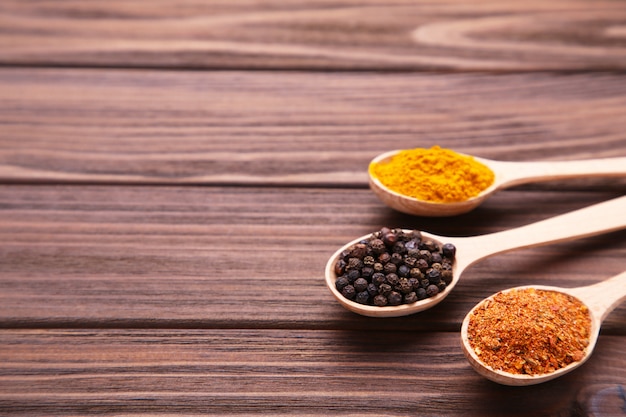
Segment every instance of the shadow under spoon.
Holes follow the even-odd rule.
[[[524,226],[491,234],[469,237],[447,237],[421,232],[423,238],[431,239],[441,244],[450,243],[456,246],[456,254],[453,266],[453,277],[445,289],[435,296],[409,304],[382,307],[357,303],[344,297],[335,285],[336,278],[335,265],[343,252],[355,244],[370,237],[366,235],[349,242],[337,250],[328,260],[325,270],[325,281],[332,294],[342,306],[351,311],[365,316],[376,317],[395,317],[408,315],[428,309],[441,302],[455,287],[465,269],[480,260],[496,254],[517,249],[573,240],[626,228],[626,196],[617,198]]]
[[[612,311],[626,298],[626,271],[614,277],[593,285],[574,288],[563,288],[551,286],[525,286],[508,289],[491,296],[480,302],[466,315],[461,328],[461,337],[463,350],[469,362],[478,373],[495,382],[505,385],[520,386],[537,384],[551,380],[572,371],[580,366],[591,356],[599,335],[601,324],[608,315]],[[534,375],[520,374],[515,374],[495,369],[483,362],[471,346],[468,335],[468,329],[471,318],[475,311],[500,293],[527,288],[564,293],[577,299],[588,308],[591,320],[591,326],[588,344],[585,349],[583,358],[553,372]]]
[[[495,176],[493,184],[476,196],[463,201],[453,202],[436,202],[421,200],[401,194],[389,189],[378,179],[371,172],[373,164],[389,161],[399,150],[382,153],[371,161],[368,173],[370,187],[381,201],[391,208],[407,214],[430,217],[438,217],[459,215],[470,211],[477,207],[497,191],[514,186],[529,183],[581,177],[617,177],[626,176],[626,157],[564,161],[538,161],[520,162],[498,161],[475,157],[474,159],[490,168]]]

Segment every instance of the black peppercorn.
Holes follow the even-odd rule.
[[[365,278],[370,278],[374,273],[374,269],[366,266],[361,269],[361,276]]]
[[[396,265],[397,266],[403,263],[403,258],[401,254],[397,253],[392,253],[391,257],[390,262]]]
[[[369,296],[374,296],[378,295],[378,288],[375,284],[371,283],[369,283],[367,287],[367,292],[371,295]]]
[[[389,304],[393,306],[402,304],[402,295],[397,292],[393,291],[387,296],[388,302]]]
[[[360,274],[359,270],[353,269],[355,270],[351,270],[346,273],[346,276],[350,282],[351,283],[353,283],[358,277],[359,279]]]
[[[385,251],[386,247],[384,243],[381,239],[374,239],[370,241],[369,246],[374,254],[379,255]]]
[[[388,262],[390,263],[385,264],[383,270],[385,274],[396,273],[397,271],[397,267],[394,263]]]
[[[441,245],[429,239],[423,240],[420,231],[406,231],[399,229],[382,228],[369,237],[363,239],[341,253],[333,269],[337,277],[335,287],[347,298],[363,304],[381,306],[415,302],[435,295],[444,290],[452,280],[452,269],[456,248],[449,244]]]
[[[387,247],[392,247],[397,241],[397,235],[392,232],[388,232],[390,233],[385,233],[382,238],[382,240]]]
[[[444,257],[451,259],[455,257],[456,252],[456,248],[453,244],[449,243],[445,243],[442,247],[442,252]]]
[[[376,285],[376,286],[380,286],[381,284],[385,283],[386,279],[385,275],[382,273],[374,273],[372,277],[372,283]]]
[[[398,275],[394,273],[391,273],[386,275],[386,283],[393,287],[397,285],[399,281],[399,279]]]
[[[383,252],[385,253],[380,254],[378,258],[378,261],[384,265],[385,264],[391,261],[391,254],[387,252]]]
[[[363,263],[361,259],[354,257],[350,257],[352,258],[349,258],[346,266],[346,270],[349,270],[360,269],[363,267]]]
[[[404,302],[408,304],[411,303],[418,301],[418,298],[415,292],[410,292],[404,296]]]
[[[353,285],[356,291],[358,292],[362,292],[366,290],[367,288],[368,282],[366,279],[362,278],[358,278],[354,283]]]
[[[367,291],[363,291],[356,294],[355,301],[361,304],[368,304],[369,298],[369,294]]]
[[[388,284],[381,284],[378,289],[380,294],[387,296],[392,290],[392,287]]]
[[[350,284],[350,283],[347,277],[343,276],[340,276],[336,281],[335,283],[337,290],[342,291],[344,287]]]
[[[387,300],[387,297],[383,295],[379,295],[375,296],[373,301],[376,306],[381,306],[379,307],[386,306],[388,302]]]
[[[428,297],[432,297],[438,294],[439,292],[439,287],[438,289],[437,285],[429,285],[426,289],[426,293]]]
[[[417,289],[416,292],[418,299],[418,300],[422,300],[426,298],[427,298],[426,290],[423,288],[421,287]]]
[[[350,285],[346,285],[342,290],[341,292],[344,297],[351,300],[355,297],[356,293],[354,286]]]
[[[406,294],[407,294],[413,291],[413,286],[409,281],[407,278],[400,278],[396,287],[401,293]]]
[[[408,277],[410,272],[410,268],[406,265],[400,265],[397,269],[397,274],[401,277]]]

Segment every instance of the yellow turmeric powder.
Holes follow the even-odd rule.
[[[419,148],[401,151],[385,162],[371,163],[369,169],[371,174],[389,189],[403,195],[430,202],[457,202],[464,201],[479,194],[493,183],[495,175],[488,167],[469,156],[462,155],[451,150],[434,146],[429,149]]]

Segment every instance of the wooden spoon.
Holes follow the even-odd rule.
[[[453,279],[444,290],[435,296],[409,304],[382,307],[360,304],[344,297],[336,288],[335,264],[343,251],[371,235],[366,235],[352,241],[340,248],[330,257],[325,269],[325,278],[327,286],[338,301],[349,310],[365,316],[378,317],[394,317],[412,314],[428,309],[442,301],[456,285],[465,269],[476,262],[492,255],[516,249],[572,240],[626,228],[626,195],[618,198],[604,202],[518,228],[485,235],[469,237],[445,237],[422,232],[423,238],[431,239],[441,244],[448,243],[455,245],[457,249],[453,269]]]
[[[400,150],[395,150],[380,155],[372,160],[368,171],[370,187],[378,197],[389,207],[408,214],[432,217],[454,216],[471,211],[497,191],[506,188],[526,183],[556,180],[578,177],[603,176],[626,176],[626,157],[570,161],[522,162],[516,162],[498,161],[474,157],[475,160],[482,163],[491,169],[495,175],[494,183],[478,195],[465,201],[441,203],[421,200],[398,193],[389,189],[371,174],[371,168],[374,163],[386,162],[394,156]]]
[[[591,317],[591,329],[589,343],[586,348],[582,359],[550,373],[534,375],[514,374],[497,370],[483,363],[470,345],[468,338],[468,327],[471,316],[476,309],[488,300],[492,299],[495,295],[487,298],[476,305],[467,315],[462,323],[461,336],[463,350],[469,362],[478,373],[491,380],[500,384],[517,386],[538,384],[561,376],[579,367],[591,356],[599,335],[601,324],[611,311],[626,299],[626,271],[608,280],[589,286],[574,288],[562,288],[550,286],[525,286],[506,290],[501,292],[506,292],[516,289],[533,288],[558,292],[571,295],[587,306]]]

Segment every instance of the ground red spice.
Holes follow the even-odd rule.
[[[468,337],[470,345],[483,363],[495,369],[510,373],[535,375],[549,373],[582,359],[589,340],[591,328],[591,318],[587,307],[574,297],[559,292],[527,288],[499,293],[476,308],[471,315],[468,324]]]

